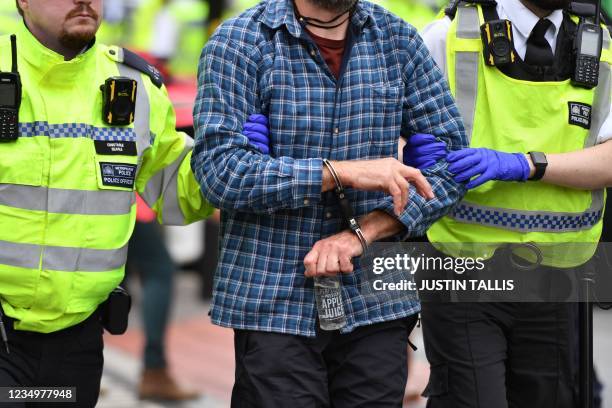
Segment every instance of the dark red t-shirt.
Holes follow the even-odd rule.
[[[345,50],[346,40],[333,40],[321,37],[314,34],[308,29],[308,33],[315,42],[321,51],[322,55],[330,70],[337,79],[339,77],[342,63],[343,55]]]

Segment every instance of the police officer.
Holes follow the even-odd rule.
[[[141,40],[141,46],[147,46],[143,50],[151,53],[155,58],[166,63],[172,76],[195,80],[199,57],[206,41],[207,35],[208,3],[198,0],[170,0],[164,2],[155,17],[151,27],[144,27],[139,36]],[[134,18],[144,18],[150,12],[139,11]],[[150,38],[148,43],[143,41],[145,37]],[[143,5],[139,10],[147,6]]]
[[[132,3],[136,0],[105,0],[103,10],[103,21],[96,35],[97,40],[106,44],[125,45],[124,41],[130,38],[132,30],[131,24],[134,5]]]
[[[413,135],[404,151],[404,161],[422,169],[445,157],[456,181],[465,182],[470,190],[464,199],[451,213],[430,228],[428,238],[443,256],[482,256],[498,268],[508,263],[499,243],[535,243],[530,246],[541,258],[542,270],[576,267],[590,261],[602,231],[603,188],[612,182],[609,161],[612,150],[612,122],[610,118],[610,35],[605,28],[598,86],[592,89],[574,85],[569,80],[576,68],[572,48],[577,29],[575,17],[562,10],[569,2],[561,0],[498,0],[497,4],[476,5],[461,3],[443,19],[431,24],[423,33],[424,40],[438,64],[446,72],[471,139],[471,148],[446,155],[443,144],[428,135]],[[431,303],[421,304],[426,353],[431,366],[430,380],[425,393],[430,408],[505,407],[576,407],[577,378],[572,362],[575,317],[571,306],[552,303]],[[514,60],[512,64],[493,66],[486,63],[480,28],[484,23],[499,18],[512,21]]]
[[[103,362],[102,319],[107,323],[118,316],[102,312],[100,306],[123,278],[127,246],[135,222],[135,194],[137,191],[157,214],[159,222],[183,225],[207,217],[214,209],[202,196],[190,167],[192,139],[175,131],[175,114],[158,73],[129,51],[96,43],[102,0],[16,0],[24,21],[16,31],[17,59],[23,89],[21,97],[2,98],[4,109],[20,101],[17,140],[6,124],[0,127],[0,302],[2,307],[0,330],[3,346],[0,349],[0,386],[76,387],[76,407],[94,407],[98,397]],[[106,112],[101,84],[107,94],[120,83],[137,83],[131,92],[112,94],[123,99],[119,109],[111,106]],[[11,71],[11,43],[8,36],[0,37],[0,71]],[[118,117],[128,118],[126,123],[115,123]]]
[[[436,16],[436,4],[427,4],[421,0],[380,0],[378,3],[414,26],[417,30],[421,30],[428,24],[434,20]]]
[[[208,4],[201,0],[172,0],[168,5],[168,10],[176,22],[179,29],[176,49],[170,57],[169,66],[169,70],[173,76],[184,77],[195,77],[197,74],[197,68],[200,55],[207,39]]]

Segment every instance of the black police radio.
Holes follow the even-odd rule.
[[[574,75],[571,80],[573,85],[590,89],[594,88],[598,85],[599,73],[599,67],[602,50],[603,38],[603,30],[600,23],[600,0],[595,5],[579,3],[572,3],[570,6],[570,11],[581,18],[580,19],[574,44],[574,51],[576,58]],[[590,17],[594,17],[594,23],[586,21]]]
[[[21,81],[17,66],[17,57],[16,36],[11,34],[12,67],[10,72],[0,72],[0,142],[9,142],[17,140],[19,136],[19,122],[18,117],[22,94]]]

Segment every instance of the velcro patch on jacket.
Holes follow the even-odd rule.
[[[97,155],[116,155],[133,156],[137,156],[137,150],[135,142],[127,141],[109,141],[95,140],[94,142]]]
[[[568,124],[573,125],[579,126],[585,129],[590,129],[591,125],[592,107],[589,105],[577,102],[568,102],[569,110],[569,117]]]
[[[133,189],[135,180],[137,166],[133,164],[100,162],[101,179],[104,186],[127,188]]]

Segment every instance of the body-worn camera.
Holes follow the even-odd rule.
[[[514,48],[512,26],[510,20],[501,20],[499,19],[486,22],[481,26],[481,36],[483,43],[483,54],[485,59],[485,63],[490,66],[500,66],[515,62],[516,58],[516,54]]]
[[[113,126],[127,126],[134,122],[135,109],[136,105],[137,83],[135,80],[125,77],[112,77],[107,79],[101,87],[103,94],[103,119],[106,124]]]

